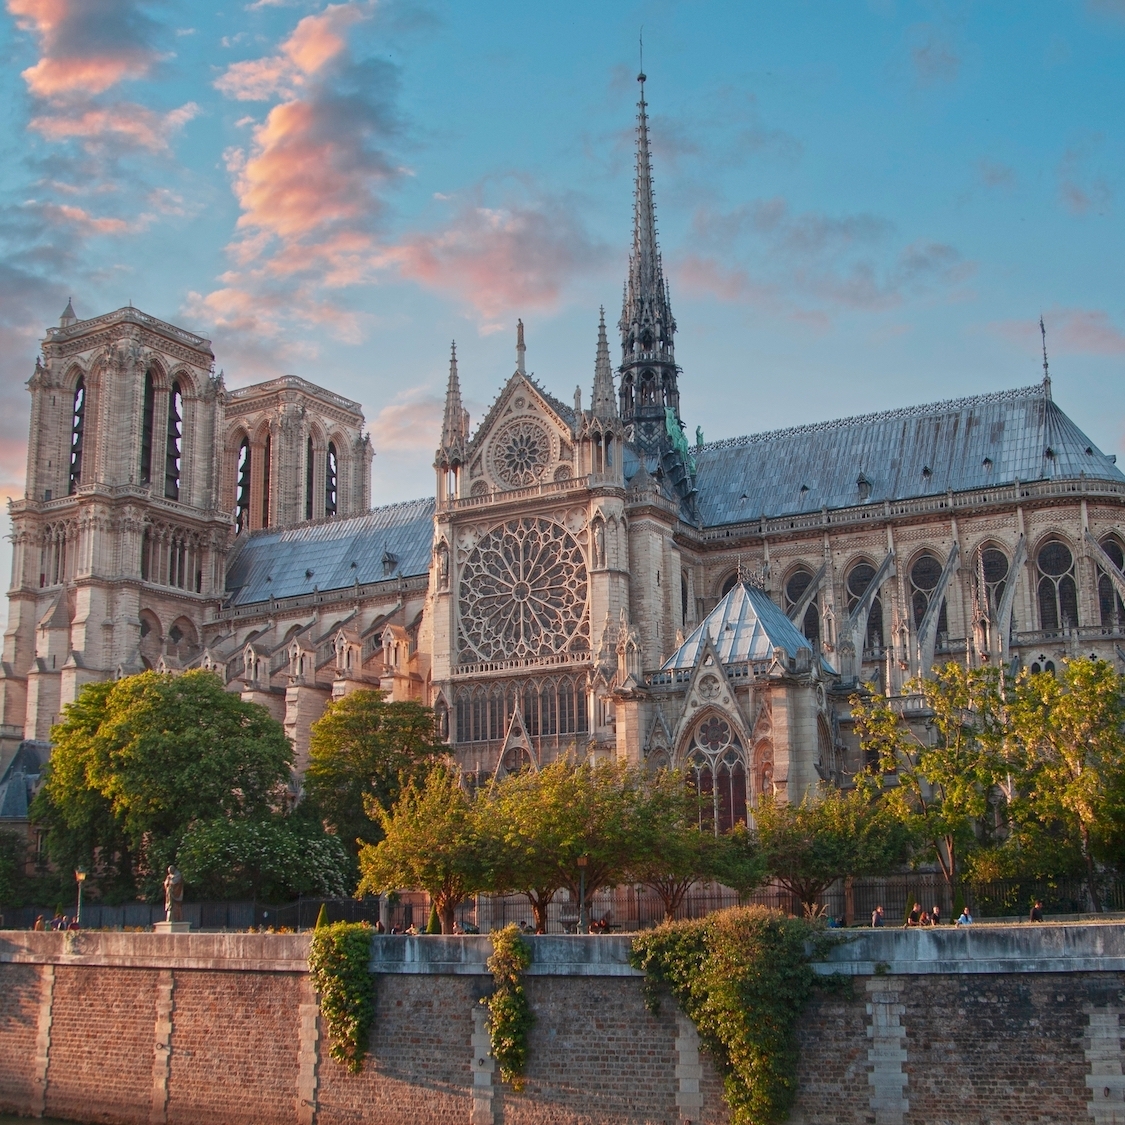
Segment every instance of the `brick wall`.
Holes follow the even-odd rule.
[[[481,1004],[491,981],[479,971],[489,947],[484,939],[382,939],[375,952],[377,1020],[365,1069],[355,1077],[330,1060],[305,969],[308,939],[301,936],[0,934],[0,1111],[134,1125],[199,1122],[342,1125],[365,1121],[409,1125],[623,1125],[627,1122],[725,1124],[721,1082],[690,1024],[668,999],[653,1013],[644,1006],[640,980],[624,965],[624,939],[549,939],[539,946],[526,984],[535,1019],[526,1084],[520,1094],[501,1084],[487,1049]],[[1094,934],[1023,928],[1022,946],[985,933],[937,938],[940,949],[902,931],[860,939],[821,969],[849,972],[851,986],[818,991],[799,1024],[801,1062],[794,1125],[897,1125],[912,1122],[970,1125],[1125,1120],[1121,1015],[1125,1002],[1125,927],[1097,927]]]

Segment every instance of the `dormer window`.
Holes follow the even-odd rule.
[[[993,460],[987,456],[983,459],[982,464],[985,469],[991,469],[993,466]]]
[[[933,475],[931,468],[928,465],[923,467],[922,474],[923,478],[928,481]]]
[[[858,494],[861,501],[865,501],[870,498],[872,487],[870,480],[861,472],[856,482]]]
[[[392,576],[398,564],[398,558],[387,550],[382,557],[383,577],[388,577]]]

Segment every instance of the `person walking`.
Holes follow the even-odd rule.
[[[921,924],[922,911],[921,904],[915,901],[904,926],[910,928],[917,927]]]
[[[930,913],[931,923],[933,926],[937,926],[941,924],[940,906],[938,904],[934,904]]]
[[[1043,904],[1041,900],[1037,899],[1031,909],[1029,917],[1029,921],[1034,922],[1044,922],[1043,909]]]
[[[874,928],[880,928],[885,926],[885,922],[884,909],[882,905],[877,905],[871,916],[871,926]]]
[[[966,926],[974,923],[967,904],[963,909],[960,916],[955,920],[955,925],[960,926]]]

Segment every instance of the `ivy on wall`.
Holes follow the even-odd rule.
[[[796,1093],[798,1052],[795,1024],[815,984],[806,945],[816,932],[809,923],[763,907],[753,906],[718,912],[700,920],[666,923],[634,939],[629,959],[635,968],[645,971],[648,1005],[655,1009],[664,990],[669,990],[694,1025],[722,1075],[732,1125],[771,1125],[785,1120]]]
[[[521,977],[531,963],[532,953],[530,944],[523,938],[517,925],[511,924],[490,934],[494,951],[486,963],[495,983],[494,993],[481,1001],[489,1007],[488,1025],[492,1054],[499,1065],[501,1078],[517,1091],[521,1090],[528,1057],[528,1034],[534,1022]]]
[[[374,930],[368,923],[341,923],[317,926],[312,936],[309,955],[310,974],[320,999],[320,1008],[328,1031],[330,1057],[355,1074],[362,1069],[375,1010],[374,977],[368,967]]]

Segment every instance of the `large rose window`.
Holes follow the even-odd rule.
[[[494,472],[503,481],[511,487],[521,487],[535,483],[543,474],[551,459],[551,444],[549,432],[536,421],[524,418],[513,422],[500,431],[494,442],[492,457]]]
[[[581,547],[564,526],[546,519],[525,517],[509,521],[492,529],[475,545],[462,570],[459,591],[463,659],[489,661],[539,657],[587,650],[588,642],[586,569]]]

